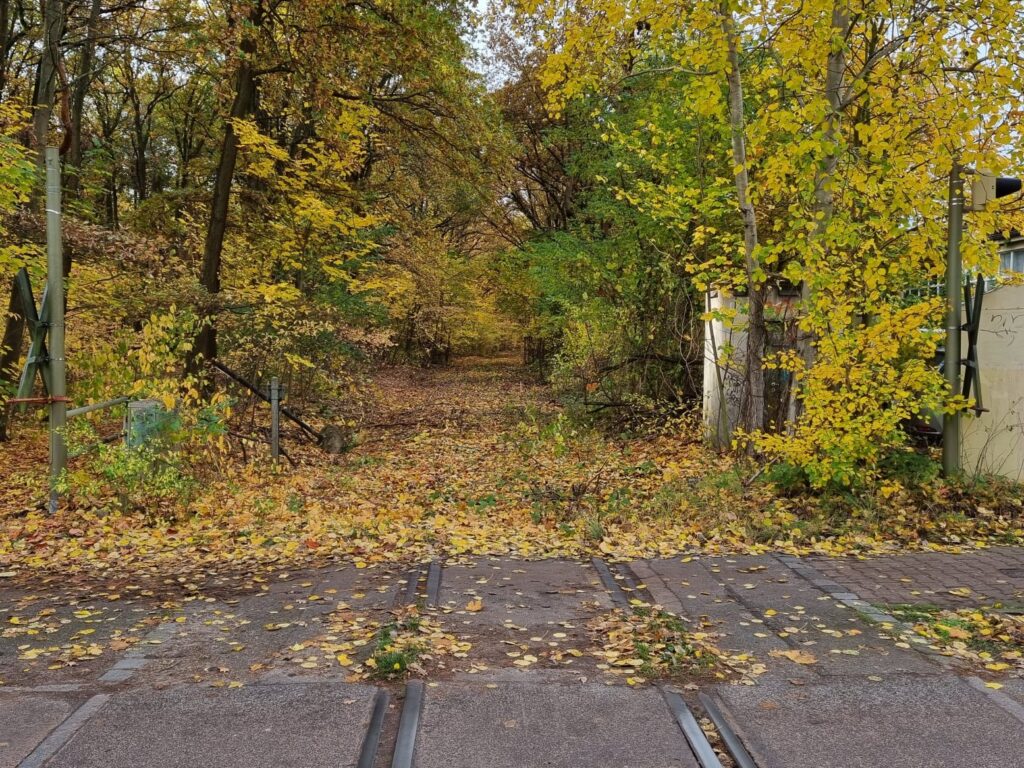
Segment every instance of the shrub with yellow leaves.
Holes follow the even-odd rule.
[[[176,517],[192,498],[202,472],[213,465],[225,449],[226,422],[231,404],[224,392],[204,396],[197,377],[182,370],[182,362],[192,347],[199,321],[192,311],[179,311],[172,305],[168,312],[151,316],[140,332],[140,343],[103,377],[106,386],[119,389],[103,393],[109,397],[126,395],[135,400],[151,400],[156,406],[138,426],[128,425],[129,433],[125,440],[107,441],[98,432],[108,415],[98,412],[92,419],[80,418],[71,422],[66,433],[70,451],[83,458],[59,482],[59,489],[94,507],[105,508],[114,505],[123,512],[145,509],[149,517]],[[95,365],[105,360],[102,349],[100,360],[90,360]]]
[[[827,344],[820,344],[821,355],[811,370],[803,371],[803,361],[794,354],[779,356],[778,367],[803,375],[803,414],[790,434],[760,433],[752,437],[758,448],[770,457],[803,468],[813,488],[829,485],[847,486],[873,478],[886,451],[906,443],[903,423],[925,411],[939,412],[947,407],[946,387],[939,371],[930,362],[936,353],[936,336],[923,330],[941,316],[937,299],[900,309],[889,308],[868,326],[853,327],[831,333]]]

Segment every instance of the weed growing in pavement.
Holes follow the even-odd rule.
[[[930,647],[945,655],[956,657],[992,672],[1016,671],[1024,674],[1024,615],[999,606],[980,608],[945,609],[929,604],[908,604],[883,606],[893,617],[909,624],[913,635],[927,640]]]
[[[685,674],[701,674],[723,679],[734,675],[755,676],[765,671],[763,665],[757,664],[749,654],[731,654],[724,652],[715,645],[716,635],[705,626],[693,627],[684,619],[657,606],[651,606],[638,602],[628,611],[616,610],[598,617],[588,623],[588,628],[601,644],[601,649],[592,653],[604,662],[597,666],[615,674],[625,675],[628,683],[635,684],[643,680]]]
[[[466,658],[472,645],[444,631],[434,616],[420,614],[420,608],[412,607],[394,612],[392,620],[383,622],[345,607],[335,611],[329,623],[330,632],[319,645],[322,650],[333,656],[341,667],[345,668],[351,681],[369,679],[400,679],[412,674],[425,675],[432,664],[444,657]]]
[[[417,633],[422,623],[414,613],[409,616],[381,627],[377,634],[373,653],[367,663],[373,670],[371,676],[379,679],[384,678],[389,679],[405,675],[423,651],[423,647],[419,644],[414,635],[411,641],[405,633]]]

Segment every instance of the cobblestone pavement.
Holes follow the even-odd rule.
[[[1024,547],[999,547],[957,554],[938,552],[915,552],[861,559],[816,557],[806,559],[816,570],[868,601],[877,604],[931,604],[943,607],[960,607],[998,603],[1013,606],[1024,606]]]

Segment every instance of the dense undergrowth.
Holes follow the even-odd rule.
[[[763,469],[753,461],[711,452],[685,418],[627,434],[571,418],[550,396],[550,390],[528,379],[509,360],[474,361],[439,370],[392,368],[377,375],[374,404],[364,415],[354,450],[335,458],[295,439],[286,443],[295,465],[242,456],[233,440],[214,434],[201,452],[166,454],[181,481],[166,488],[141,483],[127,500],[123,480],[102,477],[110,462],[92,462],[88,453],[73,461],[68,491],[58,515],[49,518],[41,509],[45,494],[45,431],[22,425],[12,442],[0,447],[6,476],[0,509],[0,564],[5,573],[53,570],[98,572],[175,571],[191,568],[239,568],[259,562],[289,563],[341,557],[363,566],[392,561],[498,553],[531,558],[599,554],[612,558],[656,557],[694,551],[866,553],[906,548],[983,546],[1024,541],[1021,488],[993,479],[951,484],[936,477],[927,458],[903,459],[883,480],[859,488],[811,492],[779,465]]]

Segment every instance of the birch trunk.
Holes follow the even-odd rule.
[[[737,199],[743,223],[744,261],[748,290],[748,301],[746,345],[742,363],[744,374],[741,402],[742,427],[750,433],[764,427],[764,358],[767,332],[764,313],[766,291],[757,254],[759,244],[756,212],[750,200],[750,184],[746,153],[744,105],[738,34],[731,8],[726,0],[721,6],[723,32],[726,39],[728,54],[727,68],[729,117]]]

